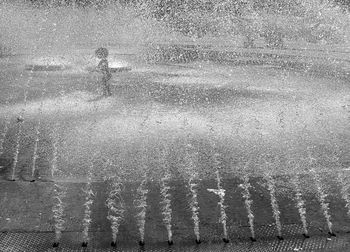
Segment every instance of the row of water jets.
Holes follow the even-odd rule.
[[[201,243],[198,194],[199,176],[195,171],[196,159],[195,152],[192,151],[194,147],[187,145],[185,164],[187,177],[188,199],[189,208],[192,214],[193,228],[196,244]],[[111,246],[116,246],[119,228],[124,218],[124,214],[126,210],[122,196],[122,192],[124,187],[121,179],[117,176],[108,178],[109,182],[109,191],[106,203],[108,210],[107,219],[111,222],[112,238]],[[169,246],[173,244],[172,221],[172,211],[170,187],[171,175],[166,160],[167,150],[165,147],[162,154],[162,170],[165,171],[163,178],[159,180],[161,201],[160,203],[164,224],[167,230]],[[54,183],[54,204],[52,210],[55,223],[55,238],[54,247],[58,247],[65,225],[64,215],[65,205],[64,201],[67,191],[65,186],[59,183]],[[137,189],[137,194],[133,204],[138,211],[136,216],[140,238],[139,243],[142,247],[145,243],[145,228],[147,209],[147,197],[148,193],[147,184],[149,179],[146,172],[141,182]],[[225,200],[225,190],[222,185],[222,178],[220,174],[221,166],[221,159],[219,153],[214,153],[215,175],[217,186],[215,189],[206,189],[219,197],[218,204],[220,211],[219,221],[222,225],[223,233],[223,240],[225,243],[229,242],[227,227],[227,218]],[[88,171],[87,182],[84,187],[85,199],[84,208],[83,229],[82,233],[83,241],[82,246],[87,246],[89,239],[89,229],[91,222],[91,207],[93,203],[95,194],[92,188],[92,179],[93,163],[91,163]],[[320,206],[328,227],[328,232],[330,236],[335,236],[329,210],[329,204],[327,201],[327,193],[321,181],[320,176],[315,169],[311,169],[310,173],[315,183],[316,193]],[[251,187],[250,178],[247,171],[241,178],[243,182],[238,186],[240,187],[246,210],[251,234],[250,239],[256,242],[256,236],[254,226],[254,215],[252,209],[253,201],[251,197]],[[277,231],[277,238],[283,241],[282,229],[279,206],[276,197],[276,183],[273,175],[267,172],[262,175],[266,183],[270,198],[271,205]],[[303,236],[308,239],[309,236],[306,215],[306,203],[303,197],[301,188],[299,175],[295,174],[291,180],[295,190],[294,197],[303,229]],[[59,169],[57,163],[59,136],[58,131],[58,124],[52,130],[51,134],[53,149],[52,159],[50,163],[51,175],[54,178]],[[346,203],[347,213],[350,217],[350,199],[349,192],[350,186],[344,178],[343,172],[340,172],[338,178],[341,189],[341,196]],[[12,166],[12,178],[14,179],[16,160],[18,160],[19,140],[22,128],[22,120],[18,119],[18,129],[14,154],[14,163]],[[34,175],[35,167],[35,162],[38,157],[36,151],[38,148],[38,139],[40,124],[36,128],[36,133],[33,161],[32,172]],[[10,124],[6,121],[1,135],[0,144],[0,150],[3,151],[3,143]],[[316,159],[309,157],[310,167]]]
[[[125,215],[126,207],[122,195],[124,188],[122,180],[116,176],[108,179],[109,183],[109,190],[106,205],[108,209],[107,219],[111,222],[112,238],[111,246],[117,246],[117,240],[119,229]],[[160,208],[162,213],[164,225],[167,231],[168,241],[169,246],[173,244],[172,220],[172,207],[170,187],[171,173],[167,169],[159,182],[161,199]],[[196,244],[201,244],[198,194],[199,180],[198,175],[193,172],[188,174],[187,187],[188,191],[187,198],[193,224],[193,230]],[[149,179],[145,173],[136,191],[134,205],[137,210],[136,218],[140,238],[139,245],[144,247],[145,243],[145,229],[147,210],[147,196],[149,191],[147,187]],[[218,220],[222,224],[223,236],[222,241],[228,244],[229,238],[227,228],[227,218],[225,200],[225,190],[222,185],[222,178],[218,169],[215,171],[217,188],[210,188],[206,189],[219,197],[218,204],[220,210]],[[55,198],[57,201],[53,208],[55,224],[56,241],[53,246],[58,246],[64,226],[65,221],[63,220],[64,204],[62,199],[66,193],[66,189],[62,186],[55,185]],[[270,198],[271,206],[277,232],[277,239],[283,240],[279,206],[276,196],[276,182],[274,178],[271,174],[267,173],[262,176],[266,183]],[[252,209],[253,201],[251,197],[251,190],[252,186],[248,174],[241,177],[242,182],[239,185],[246,209],[252,241],[256,241],[256,237],[254,225],[254,215]],[[329,212],[329,203],[327,203],[327,194],[321,183],[319,175],[316,171],[310,170],[317,190],[317,197],[328,227],[328,232],[330,236],[335,236],[332,227],[331,216]],[[95,195],[91,186],[91,173],[84,188],[85,196],[85,210],[83,222],[83,241],[82,246],[87,246],[89,239],[88,232],[91,221],[91,207]],[[306,206],[301,190],[299,174],[292,177],[292,182],[295,187],[294,197],[295,205],[298,210],[303,230],[303,236],[309,239],[309,235],[306,217]],[[342,196],[346,203],[349,215],[350,212],[350,204],[348,192],[349,186],[342,180]],[[187,160],[189,166],[193,160],[190,155]],[[219,153],[214,156],[219,158]]]

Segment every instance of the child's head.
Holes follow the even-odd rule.
[[[95,52],[96,57],[100,59],[104,59],[108,57],[108,53],[109,54],[107,49],[103,47],[99,47],[101,48],[98,48]]]

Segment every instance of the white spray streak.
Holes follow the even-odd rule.
[[[305,236],[306,235],[308,235],[307,223],[306,216],[306,210],[305,201],[303,200],[300,185],[300,179],[298,174],[295,174],[292,178],[292,183],[294,187],[295,192],[295,196],[296,206],[298,210],[299,214],[302,224]]]
[[[350,188],[350,184],[346,176],[345,175],[345,171],[340,171],[338,174],[338,180],[341,186],[341,196],[342,198],[345,202],[346,203],[345,206],[347,209],[347,214],[350,218],[350,199],[349,194]]]
[[[188,181],[189,195],[189,203],[192,214],[192,218],[194,225],[194,233],[196,237],[197,241],[200,241],[200,236],[199,225],[200,221],[199,216],[198,190],[198,183],[196,182],[198,179],[198,174],[196,170],[193,168],[195,168],[194,159],[195,158],[192,152],[192,146],[188,144],[185,160],[185,167],[188,178],[189,177]]]
[[[225,211],[225,209],[228,207],[224,204],[225,194],[225,189],[222,188],[221,183],[221,179],[219,171],[221,164],[219,160],[219,154],[217,153],[214,154],[214,159],[215,165],[217,169],[215,173],[216,173],[216,175],[217,189],[207,189],[208,191],[213,193],[219,196],[219,200],[218,204],[220,208],[220,215],[219,222],[222,223],[224,236],[225,239],[228,239],[227,226],[227,215]]]
[[[169,183],[171,176],[168,170],[165,175],[161,180],[160,187],[160,192],[162,200],[160,204],[161,204],[161,208],[163,217],[163,221],[166,227],[168,235],[168,241],[172,241],[172,226],[171,222],[172,218],[171,199],[170,198],[171,196],[169,192],[170,188]]]
[[[252,187],[249,180],[249,176],[245,174],[243,177],[243,183],[238,186],[243,189],[242,194],[243,199],[244,197],[245,206],[247,211],[250,229],[252,238],[255,239],[254,220],[254,216],[251,207],[253,200],[251,199],[251,195],[249,189]]]
[[[64,219],[64,213],[65,205],[63,201],[66,195],[67,189],[65,186],[55,183],[54,186],[54,195],[53,200],[54,198],[54,204],[52,209],[53,213],[53,217],[55,222],[54,226],[55,228],[55,240],[57,243],[61,239],[62,233],[64,229],[65,220]]]
[[[119,227],[121,223],[121,222],[124,218],[125,206],[121,193],[123,189],[122,181],[117,177],[115,177],[110,179],[109,184],[109,191],[108,196],[106,201],[106,205],[108,209],[108,213],[107,218],[111,223],[112,237],[113,242],[116,242],[117,236],[119,231]]]
[[[282,228],[280,220],[280,213],[278,203],[276,197],[276,193],[275,182],[273,178],[269,173],[265,173],[264,176],[265,179],[267,183],[269,194],[270,192],[270,197],[271,205],[273,212],[273,216],[275,220],[276,228],[277,228],[278,236],[282,237]]]
[[[38,148],[40,137],[41,122],[41,118],[43,107],[43,102],[41,102],[39,109],[39,119],[37,124],[35,127],[35,138],[33,154],[32,165],[32,171],[31,176],[34,177],[36,168],[36,162],[39,157],[38,152]],[[43,91],[42,96],[44,96],[44,92]]]
[[[17,166],[19,153],[20,147],[20,143],[22,132],[22,122],[17,122],[18,128],[17,134],[16,137],[16,141],[14,154],[13,158],[12,169],[11,180],[13,180],[15,179],[15,175]]]
[[[5,123],[2,131],[0,137],[0,155],[1,157],[4,152],[4,146],[3,146],[6,136],[8,132],[10,123],[10,119],[7,117],[5,121]],[[8,106],[8,99],[6,103]]]
[[[145,226],[147,207],[147,195],[148,191],[147,186],[147,182],[148,178],[145,174],[144,178],[141,183],[137,189],[137,197],[138,197],[134,202],[135,207],[139,209],[140,210],[136,216],[137,218],[137,223],[140,235],[140,241],[144,243],[144,236]]]
[[[331,221],[331,217],[329,213],[329,204],[330,203],[326,202],[327,195],[328,196],[323,187],[322,184],[321,180],[318,173],[316,172],[314,168],[313,167],[310,171],[314,181],[317,192],[317,197],[319,201],[322,211],[327,223],[328,228],[330,233],[333,233],[332,228],[333,225]]]
[[[52,144],[53,150],[52,154],[51,167],[51,175],[52,179],[53,179],[58,170],[57,166],[58,156],[58,152],[59,136],[57,130],[58,132],[58,127],[54,126],[52,129],[51,134]]]
[[[83,191],[85,194],[85,201],[84,206],[85,206],[83,222],[83,240],[84,242],[88,242],[89,238],[88,232],[92,221],[91,216],[91,207],[93,203],[93,198],[95,195],[92,189],[92,183],[91,185],[92,180],[92,176],[93,164],[91,163],[90,169],[89,169],[87,178],[87,182]]]
[[[35,139],[33,153],[32,166],[32,170],[31,175],[33,178],[35,173],[36,167],[36,162],[39,157],[38,153],[37,155],[38,149],[39,140],[40,132],[40,121],[39,121],[35,128],[36,137]]]
[[[197,197],[198,191],[197,186],[198,188],[198,184],[195,182],[193,177],[191,177],[188,182],[189,187],[191,195],[190,202],[190,206],[192,213],[192,218],[194,222],[194,232],[198,241],[200,240],[199,225],[200,222],[199,217],[199,206]]]

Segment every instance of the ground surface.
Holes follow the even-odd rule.
[[[200,185],[199,195],[201,227],[205,238],[217,241],[221,238],[221,225],[217,223],[218,216],[217,197],[205,190],[215,186],[214,174],[217,169],[225,180],[223,186],[227,191],[229,237],[237,237],[236,227],[247,227],[246,214],[238,185],[240,175],[248,174],[258,179],[253,190],[254,213],[257,217],[256,222],[258,227],[273,223],[269,194],[261,175],[268,173],[278,175],[309,172],[312,168],[321,173],[321,180],[326,192],[330,194],[331,208],[335,229],[343,234],[348,230],[345,203],[341,198],[338,173],[346,180],[348,176],[346,170],[350,165],[348,114],[350,101],[348,79],[306,73],[303,69],[296,71],[277,64],[241,65],[227,62],[217,63],[205,61],[196,61],[184,63],[145,64],[134,55],[114,51],[110,61],[116,66],[131,65],[132,71],[115,74],[111,80],[113,96],[106,98],[100,97],[99,76],[85,71],[86,67],[94,64],[87,51],[81,50],[75,55],[50,57],[54,64],[67,64],[69,68],[62,71],[26,71],[24,65],[43,62],[43,56],[19,56],[1,59],[0,116],[1,130],[8,121],[9,128],[3,141],[3,152],[0,158],[2,185],[1,221],[3,230],[46,231],[53,229],[52,206],[52,180],[67,185],[70,191],[67,201],[67,231],[80,231],[84,200],[81,189],[91,166],[93,181],[101,181],[104,177],[117,176],[132,184],[127,188],[124,196],[128,201],[128,216],[121,229],[121,236],[138,240],[132,200],[142,175],[147,174],[149,178],[149,214],[146,221],[146,240],[160,242],[167,238],[158,207],[160,201],[158,179],[164,176],[167,166],[176,182],[172,185],[175,237],[179,240],[192,240],[192,225],[186,198],[188,188],[184,186],[189,176],[193,175]],[[299,224],[297,233],[301,233],[299,217],[293,201],[293,186],[288,178],[282,177],[276,181],[282,216],[282,223]],[[327,228],[316,198],[314,182],[310,177],[301,184],[307,199],[308,218],[311,229],[323,231],[313,231],[314,235],[327,234]],[[110,232],[104,202],[107,192],[104,183],[98,183],[92,188],[98,195],[93,206],[92,231]],[[33,160],[36,129],[40,130],[36,164],[33,169]],[[19,138],[18,162],[14,167],[14,159]],[[24,123],[18,123],[16,117],[23,115]],[[219,166],[213,158],[218,154]],[[32,179],[35,183],[23,183]],[[16,178],[17,182],[5,181]]]

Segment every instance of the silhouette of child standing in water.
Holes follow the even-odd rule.
[[[95,52],[96,57],[101,60],[100,61],[96,70],[101,73],[102,73],[102,78],[101,83],[102,81],[103,95],[106,96],[111,96],[112,94],[110,90],[110,85],[108,81],[110,80],[112,76],[109,69],[107,57],[108,57],[108,51],[106,48],[100,47]]]

